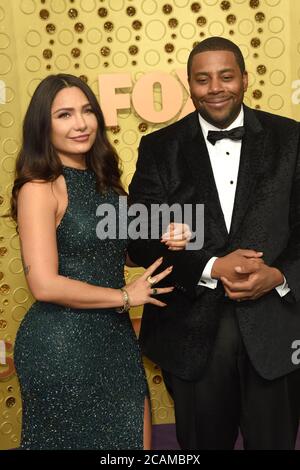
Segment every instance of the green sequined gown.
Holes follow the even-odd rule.
[[[115,309],[78,309],[37,301],[32,306],[26,315],[18,331],[15,346],[15,364],[20,383],[23,409],[21,449],[143,449],[143,422],[144,400],[148,393],[138,345],[128,314],[117,313]],[[111,190],[101,195],[96,191],[94,174],[90,171],[64,167],[63,172],[66,181],[68,194],[68,208],[57,230],[57,239],[59,258],[59,273],[70,278],[105,287],[119,288],[124,285],[124,265],[127,241],[113,239],[99,240],[96,234],[96,226],[100,219],[95,215],[98,205],[105,203],[113,204],[118,209],[119,196]]]

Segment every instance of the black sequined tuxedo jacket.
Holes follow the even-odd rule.
[[[201,375],[213,346],[224,297],[224,290],[221,281],[215,290],[197,285],[207,261],[213,256],[223,256],[239,248],[263,251],[265,263],[278,267],[285,276],[291,291],[282,299],[275,289],[255,301],[232,302],[248,354],[257,372],[264,378],[271,379],[287,374],[298,367],[292,360],[294,340],[300,340],[300,171],[299,124],[293,120],[244,107],[245,134],[243,138],[237,186],[230,233],[226,229],[207,149],[196,112],[167,127],[143,137],[140,144],[137,168],[129,190],[130,203],[204,204],[205,236],[203,248],[193,251],[170,252],[157,240],[133,240],[129,246],[129,255],[138,265],[147,266],[160,256],[164,256],[164,266],[173,265],[173,272],[162,285],[176,285],[175,291],[164,297],[168,307],[160,308],[147,303],[144,309],[140,338],[143,353],[164,369],[186,380],[195,380]]]

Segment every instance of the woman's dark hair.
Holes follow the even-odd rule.
[[[245,62],[241,51],[237,45],[231,41],[225,38],[216,36],[212,37],[206,39],[202,41],[193,48],[189,56],[187,64],[187,71],[188,79],[190,79],[193,57],[197,54],[204,52],[211,51],[228,51],[232,52],[235,56],[238,65],[243,75],[245,71]]]
[[[17,199],[20,188],[26,183],[33,180],[42,180],[46,182],[51,182],[61,175],[63,166],[51,142],[51,110],[52,104],[58,92],[64,88],[73,87],[79,88],[86,96],[96,117],[98,124],[98,128],[94,144],[86,156],[87,167],[95,173],[98,191],[102,192],[111,187],[119,194],[126,194],[121,182],[121,173],[118,155],[110,143],[106,134],[104,118],[96,97],[88,85],[81,79],[69,74],[48,75],[38,86],[32,97],[23,122],[23,139],[22,146],[17,158],[15,179],[12,192],[10,215],[16,222],[17,218]]]

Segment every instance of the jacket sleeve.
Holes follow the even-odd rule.
[[[151,206],[159,204],[168,203],[168,188],[167,173],[158,168],[158,162],[165,157],[164,152],[164,147],[159,140],[153,141],[153,134],[150,136],[143,137],[140,144],[136,170],[129,188],[129,200],[130,208],[137,203],[142,204],[147,208],[148,218],[148,239],[143,239],[131,240],[129,244],[128,251],[130,258],[138,265],[147,267],[162,255],[164,259],[161,270],[173,264],[173,269],[172,274],[168,276],[165,282],[168,285],[174,285],[178,290],[192,298],[196,297],[203,291],[197,285],[204,268],[208,261],[213,255],[203,249],[193,250],[171,251],[157,239],[151,238],[151,222],[153,225],[153,217],[151,217]]]
[[[290,212],[289,216],[290,230],[290,236],[286,247],[272,265],[276,267],[283,273],[291,290],[283,299],[289,302],[300,302],[300,143],[298,138],[298,156],[296,161],[294,177],[291,194],[290,203]],[[297,126],[300,132],[300,125]]]

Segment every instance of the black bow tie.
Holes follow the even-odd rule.
[[[207,136],[207,140],[213,145],[215,145],[216,141],[220,140],[225,138],[233,140],[241,140],[245,132],[245,130],[243,126],[239,126],[241,127],[234,128],[228,131],[209,131]]]

